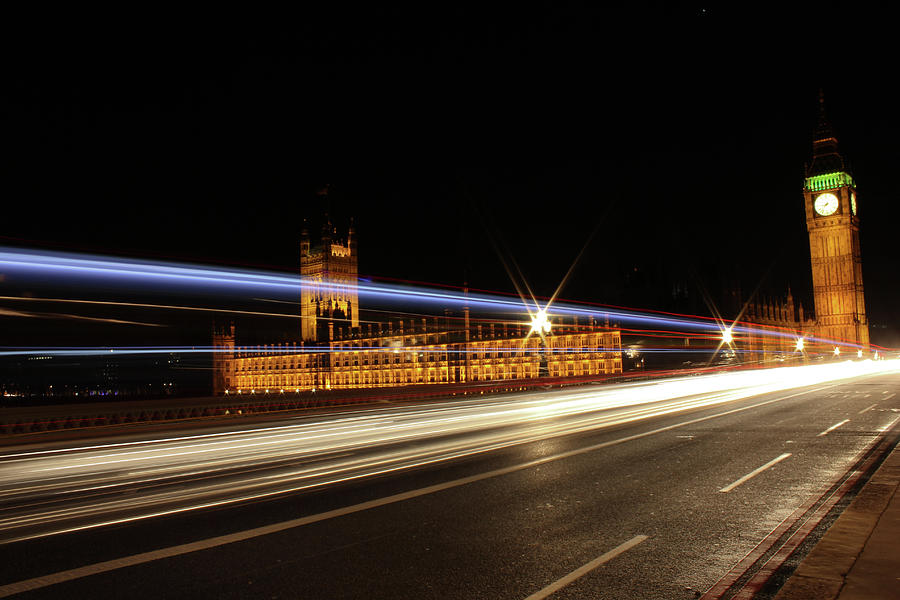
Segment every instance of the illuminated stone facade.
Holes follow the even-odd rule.
[[[235,347],[234,327],[214,331],[214,394],[245,394],[306,391],[318,389],[343,389],[518,380],[547,376],[554,378],[585,378],[622,372],[620,332],[585,318],[554,319],[551,333],[545,336],[546,348],[537,334],[529,335],[530,326],[524,323],[471,323],[468,308],[459,315],[428,319],[404,320],[359,326],[355,232],[351,227],[345,241],[338,241],[335,229],[329,223],[324,227],[321,245],[312,249],[307,231],[301,235],[301,274],[315,283],[301,289],[301,342],[255,347]],[[546,362],[546,373],[541,370],[542,357]]]
[[[310,284],[301,286],[301,340],[308,342],[327,338],[324,328],[332,327],[335,320],[355,328],[359,326],[359,307],[357,287],[358,265],[355,231],[352,223],[345,239],[339,239],[336,230],[328,219],[322,230],[320,246],[311,246],[308,230],[304,227],[301,234],[300,269],[302,279]]]
[[[434,330],[424,325],[420,328],[401,330],[392,335],[341,339],[319,344],[306,352],[303,344],[280,345],[237,349],[223,363],[220,392],[239,393],[263,393],[277,391],[304,391],[314,389],[340,389],[527,379],[539,376],[541,341],[538,336],[491,337],[487,335],[466,341],[456,341],[462,332],[440,328]],[[577,332],[571,330],[547,337],[546,360],[549,377],[584,377],[621,372],[620,331]],[[521,334],[523,328],[515,327],[515,334]],[[330,351],[320,350],[325,345]]]

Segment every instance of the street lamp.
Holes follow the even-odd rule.
[[[858,349],[857,354],[857,358],[860,358],[860,360],[863,356],[863,351],[862,349]]]
[[[731,345],[734,340],[732,331],[732,327],[727,327],[722,330],[722,342],[725,344]]]
[[[835,346],[834,348],[834,352],[833,353],[835,357],[839,357],[840,355],[840,351],[839,347]]]
[[[531,333],[538,333],[543,339],[543,335],[549,333],[551,329],[551,323],[549,320],[545,309],[539,309],[536,314],[532,316],[531,327]]]
[[[546,345],[545,334],[549,334],[551,329],[551,323],[546,313],[546,309],[539,309],[532,317],[530,334],[537,333],[540,337],[541,342],[540,351],[538,377],[548,376],[548,369],[546,351]]]
[[[734,345],[735,341],[733,331],[733,326],[722,327],[725,323],[720,323],[721,331],[720,343],[716,349],[713,358],[717,354],[722,347],[726,345],[727,349],[725,356],[730,359],[736,356]]]
[[[795,350],[801,353],[804,349],[804,342],[803,338],[798,338],[796,341]]]

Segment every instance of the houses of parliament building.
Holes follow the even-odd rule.
[[[358,285],[358,262],[356,232],[352,224],[344,237],[339,237],[335,226],[326,221],[318,244],[313,244],[307,229],[302,230],[300,244],[301,257],[300,334],[298,342],[257,347],[236,347],[234,325],[214,330],[213,385],[215,394],[293,392],[323,389],[341,389],[522,380],[545,375],[556,378],[581,378],[622,372],[621,332],[591,318],[554,319],[552,330],[543,337],[530,333],[530,322],[473,322],[467,307],[460,314],[361,324]]]
[[[342,238],[328,221],[314,246],[306,229],[301,234],[300,336],[297,343],[250,348],[236,348],[234,326],[214,331],[214,391],[218,394],[439,384],[530,379],[545,375],[556,378],[591,377],[622,372],[621,331],[590,319],[556,320],[547,336],[532,335],[526,322],[481,322],[474,324],[466,307],[457,315],[361,324],[358,285],[357,235],[352,225]],[[812,158],[806,168],[803,195],[810,250],[814,311],[806,310],[788,291],[784,299],[764,301],[752,297],[734,319],[743,329],[737,341],[746,362],[803,351],[805,341],[809,352],[869,352],[869,333],[864,298],[859,237],[859,202],[855,181],[838,149],[837,139],[825,115],[821,94],[819,120],[813,139]]]

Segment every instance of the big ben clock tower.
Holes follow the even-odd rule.
[[[809,236],[817,329],[817,336],[840,342],[859,344],[867,351],[869,342],[868,322],[866,317],[860,253],[858,203],[855,183],[838,150],[837,141],[825,115],[823,98],[820,92],[820,108],[819,123],[814,136],[812,160],[806,170],[804,190],[806,219]]]

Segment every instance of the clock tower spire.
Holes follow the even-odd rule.
[[[843,343],[862,346],[867,351],[869,342],[868,322],[866,318],[859,238],[859,224],[856,185],[838,149],[838,143],[825,112],[824,97],[820,89],[819,98],[819,118],[813,141],[812,159],[806,169],[804,185],[805,212],[810,244],[817,336],[835,341],[839,346]]]

